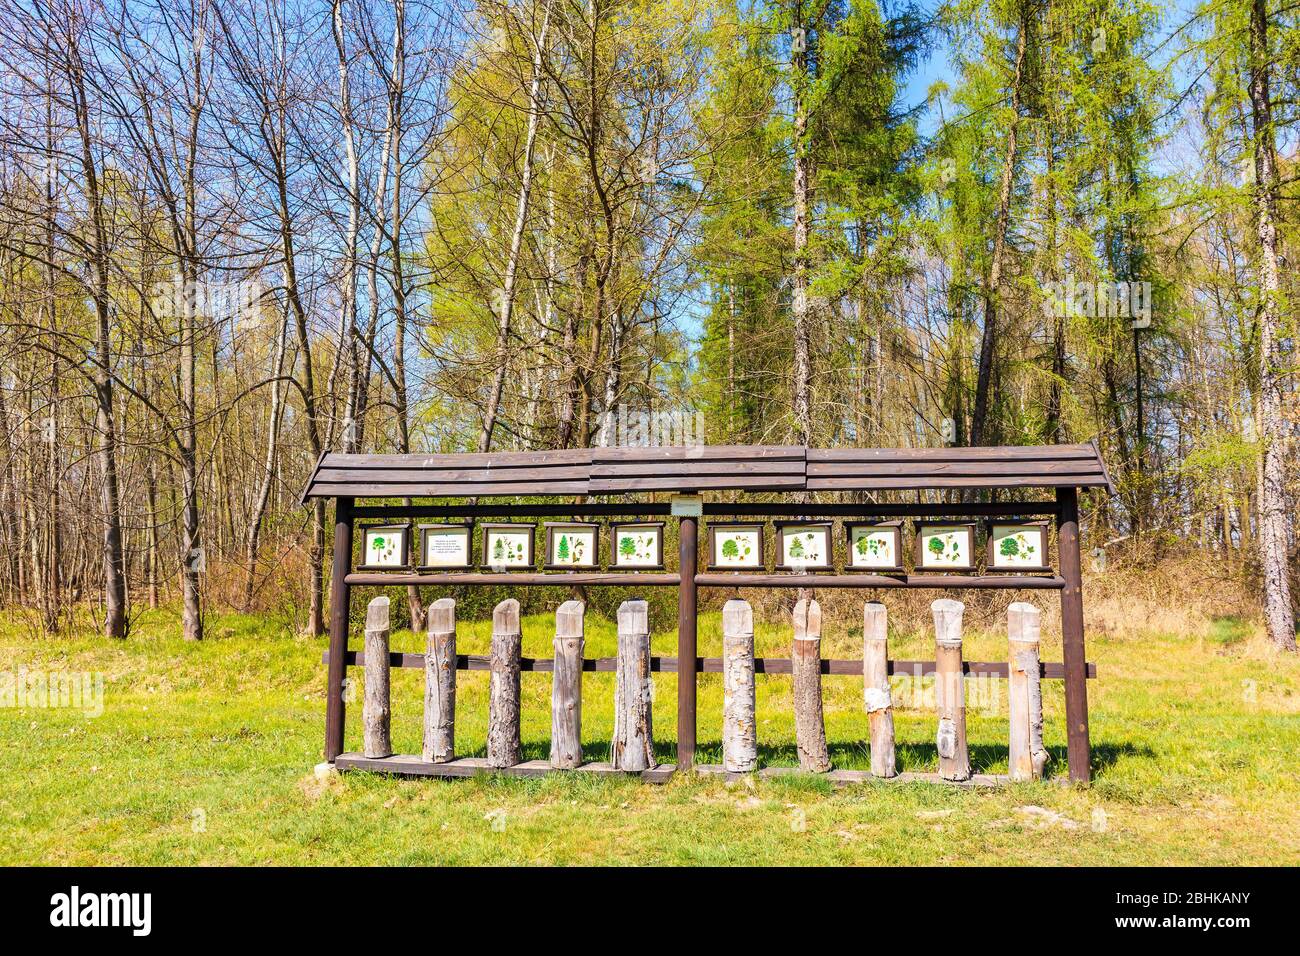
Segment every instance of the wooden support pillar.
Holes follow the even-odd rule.
[[[456,679],[456,631],[455,600],[443,598],[434,602],[427,612],[427,641],[425,665],[425,697],[424,710],[423,759],[437,763],[448,762],[454,758],[454,734]]]
[[[1014,602],[1008,608],[1009,661],[1008,679],[1009,715],[1009,775],[1012,780],[1021,781],[1041,778],[1048,756],[1043,744],[1043,716],[1040,677],[1040,610],[1033,605],[1023,602]]]
[[[883,603],[869,602],[864,605],[863,658],[864,704],[869,717],[871,770],[874,776],[888,778],[897,775],[892,697],[888,666],[887,627],[887,612]]]
[[[724,707],[723,746],[723,768],[728,772],[751,772],[757,769],[756,701],[753,615],[750,603],[733,598],[726,603],[722,611]]]
[[[487,766],[499,769],[513,766],[521,762],[520,717],[520,671],[521,637],[519,605],[516,599],[508,599],[498,604],[494,610],[490,653],[489,722],[487,742]]]
[[[570,600],[561,604],[556,613],[556,630],[553,644],[554,654],[552,696],[552,720],[550,766],[557,769],[575,769],[582,764],[581,730],[581,694],[584,651],[584,622],[585,606],[583,602]]]
[[[614,729],[610,759],[611,765],[617,770],[642,771],[656,766],[653,750],[651,707],[650,639],[648,623],[648,605],[643,599],[622,602],[617,612],[618,652],[616,670]]]
[[[939,774],[943,779],[961,781],[969,779],[971,775],[966,730],[962,652],[962,620],[964,604],[950,599],[941,599],[931,603],[936,635],[936,700],[939,722],[936,740],[939,762]]]
[[[1057,488],[1058,513],[1057,519],[1060,572],[1065,584],[1061,592],[1061,603],[1068,770],[1071,782],[1087,784],[1090,780],[1090,752],[1082,592],[1077,490],[1073,488]]]
[[[325,750],[325,759],[331,763],[343,751],[345,712],[344,689],[350,608],[350,586],[344,581],[351,568],[353,537],[353,514],[354,498],[341,497],[336,499],[330,592],[329,657],[328,663]]]
[[[824,725],[822,696],[820,643],[821,629],[821,613],[819,604],[814,600],[801,600],[796,603],[793,616],[794,632],[792,659],[796,737],[800,768],[805,771],[819,773],[831,770]]]
[[[697,680],[696,664],[697,652],[697,594],[695,581],[698,553],[698,522],[694,516],[682,516],[679,522],[679,569],[680,581],[678,593],[679,606],[677,660],[678,705],[677,710],[677,770],[687,770],[693,766],[696,746]]]
[[[375,758],[391,756],[393,752],[390,733],[391,714],[389,639],[389,597],[381,596],[371,600],[367,607],[364,644],[365,664],[364,670],[363,739],[365,757]]]

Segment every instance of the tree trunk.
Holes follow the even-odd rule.
[[[989,272],[984,295],[984,317],[971,428],[971,445],[984,445],[988,439],[988,414],[992,375],[997,346],[998,301],[1002,280],[1003,266],[1018,157],[1017,137],[1020,120],[1021,86],[1025,71],[1028,25],[1028,12],[1022,8],[1017,43],[1017,50],[1011,90],[1012,113],[1005,146]]]
[[[724,607],[722,617],[723,645],[724,720],[723,735],[723,769],[728,772],[753,772],[757,767],[755,657],[752,609],[747,601],[732,599]]]
[[[1008,607],[1009,665],[1008,695],[1009,699],[1009,775],[1014,782],[1041,778],[1048,756],[1043,744],[1043,723],[1039,647],[1041,612],[1034,605],[1016,601]]]
[[[810,171],[811,166],[807,108],[807,52],[801,49],[792,53],[794,110],[793,127],[793,263],[792,286],[792,308],[794,327],[793,372],[793,429],[795,444],[810,444],[812,429],[811,390],[811,370],[808,283],[808,244],[811,195]],[[797,30],[801,29],[800,8],[796,7],[796,21],[791,25]]]
[[[653,749],[651,709],[652,686],[650,668],[650,641],[647,603],[641,599],[622,602],[618,610],[618,650],[614,709],[615,715],[610,761],[615,770],[644,771],[656,765]]]
[[[582,764],[581,727],[581,702],[584,649],[584,623],[585,605],[579,601],[566,601],[557,610],[554,643],[554,661],[552,695],[552,724],[550,766],[557,769],[575,769]]]
[[[449,598],[436,600],[429,610],[425,668],[424,729],[422,755],[424,760],[439,763],[454,759],[454,735],[456,680],[456,624],[455,601]]]
[[[874,776],[888,778],[897,775],[892,697],[888,666],[887,627],[887,613],[884,604],[871,602],[864,605],[864,645],[863,652],[864,704],[869,716],[871,769]]]
[[[389,626],[389,598],[382,596],[370,601],[367,608],[365,627],[365,651],[363,718],[363,743],[365,757],[380,758],[392,755],[390,724],[391,714],[390,693]]]
[[[939,761],[939,774],[944,779],[958,781],[969,779],[971,775],[966,731],[962,653],[962,620],[964,604],[950,599],[940,599],[931,604],[936,635],[936,702],[939,720],[936,742]]]
[[[494,610],[491,644],[489,703],[489,726],[487,740],[487,766],[494,768],[507,768],[519,763],[521,759],[520,718],[520,668],[521,636],[518,600],[508,599],[498,604]]]
[[[1250,29],[1250,91],[1255,171],[1255,209],[1260,250],[1258,269],[1259,301],[1257,316],[1260,335],[1259,400],[1258,433],[1262,451],[1257,476],[1257,540],[1264,583],[1264,602],[1267,631],[1273,644],[1283,651],[1297,651],[1296,629],[1289,578],[1287,538],[1286,460],[1288,443],[1282,413],[1281,379],[1284,362],[1277,341],[1282,320],[1280,285],[1281,268],[1277,224],[1278,165],[1269,89],[1268,13],[1266,0],[1253,0]]]
[[[821,773],[831,770],[824,725],[822,692],[820,643],[821,629],[821,612],[819,604],[814,600],[801,599],[796,604],[793,614],[794,636],[792,651],[793,688],[797,746],[800,768],[807,772]]]

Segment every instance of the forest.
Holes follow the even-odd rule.
[[[1300,6],[1274,0],[0,0],[0,604],[47,634],[65,632],[89,612],[102,635],[125,639],[141,610],[175,606],[184,637],[199,641],[213,609],[287,609],[301,633],[324,633],[327,506],[299,501],[308,473],[323,452],[478,452],[614,445],[640,415],[712,444],[911,447],[1098,442],[1119,492],[1083,496],[1085,546],[1094,560],[1149,565],[1188,556],[1250,587],[1272,644],[1294,652],[1300,496],[1300,402],[1295,259],[1300,249]]]

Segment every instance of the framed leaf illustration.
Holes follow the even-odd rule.
[[[1052,570],[1049,562],[1048,547],[1048,521],[1002,522],[989,522],[986,549],[986,566],[990,569],[1043,572]]]
[[[445,525],[429,524],[419,526],[420,538],[419,560],[418,565],[420,570],[468,570],[471,566],[471,541],[472,527],[468,525]]]
[[[845,570],[851,571],[867,571],[877,573],[903,573],[901,521],[877,523],[855,522],[846,525],[849,559]]]
[[[364,570],[405,570],[408,566],[408,542],[409,528],[405,525],[368,525],[362,527],[361,540],[362,548],[361,563],[358,568]]]
[[[534,540],[535,526],[531,524],[484,524],[481,563],[482,567],[497,570],[506,570],[512,568],[531,568],[535,565],[534,550]]]
[[[616,568],[663,569],[663,522],[643,522],[639,523],[619,523],[611,525],[611,565]]]
[[[824,570],[832,568],[832,524],[828,522],[776,522],[778,569],[787,570]]]
[[[546,526],[546,557],[544,567],[550,569],[594,568],[598,566],[599,525],[592,523],[570,523],[548,522]]]
[[[765,567],[763,552],[764,525],[760,523],[717,522],[709,524],[709,568],[713,570],[733,570],[760,569]]]
[[[918,522],[916,529],[914,563],[917,570],[971,571],[975,569],[974,552],[975,526],[972,522],[936,523]]]

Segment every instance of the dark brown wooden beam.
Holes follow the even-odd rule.
[[[896,660],[888,662],[889,673],[921,677],[935,674],[935,661]],[[1009,665],[1005,662],[964,661],[963,672],[968,676],[1007,677]],[[823,674],[838,676],[862,675],[862,661],[852,659],[823,659],[820,666]],[[755,673],[792,674],[792,664],[789,658],[755,658]],[[393,652],[389,656],[390,667],[422,669],[425,665],[425,654]],[[456,666],[458,670],[490,671],[490,657],[485,655],[457,655]],[[616,658],[584,658],[583,671],[616,673]],[[522,671],[545,673],[553,672],[553,658],[525,658],[520,663]],[[678,673],[678,658],[651,656],[651,672]],[[1039,675],[1045,679],[1062,679],[1066,675],[1061,662],[1041,662]],[[696,673],[722,673],[722,658],[697,658]],[[348,650],[345,659],[348,666],[365,667],[365,652]],[[1090,680],[1096,677],[1096,664],[1087,663],[1087,676]],[[330,653],[324,652],[323,662],[328,663]]]
[[[676,573],[597,572],[575,572],[531,573],[527,572],[477,573],[470,572],[454,573],[376,573],[354,572],[346,576],[346,583],[355,586],[398,586],[409,585],[432,586],[481,585],[540,586],[676,586],[681,582]]]
[[[1045,590],[1060,589],[1065,585],[1061,577],[1049,576],[945,575],[941,574],[921,575],[823,574],[784,574],[710,573],[695,575],[695,582],[698,587],[827,588],[869,588]]]

